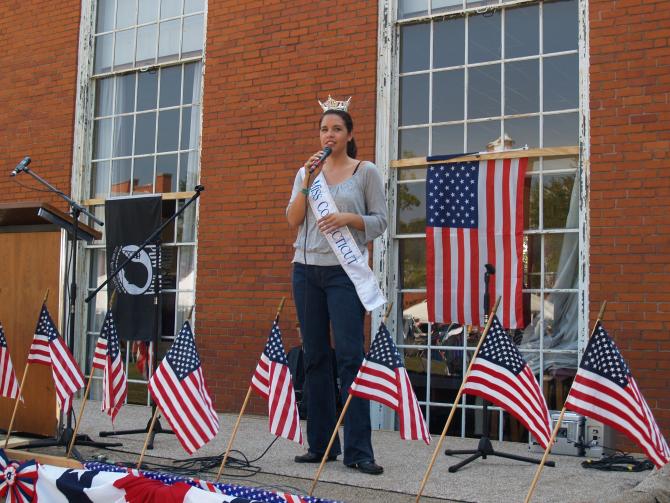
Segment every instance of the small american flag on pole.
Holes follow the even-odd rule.
[[[428,316],[430,321],[441,323],[455,322],[462,324],[481,326],[486,315],[483,302],[484,284],[484,264],[495,265],[496,273],[490,277],[491,306],[496,297],[501,297],[500,311],[502,326],[509,328],[523,328],[522,292],[523,212],[523,185],[528,158],[518,159],[490,160],[448,163],[429,166],[426,187],[426,257]]]
[[[118,335],[111,308],[107,313],[96,345],[92,367],[103,370],[102,410],[108,414],[113,422],[127,396],[127,380],[122,361]]]
[[[45,304],[43,304],[32,343],[28,355],[27,363],[50,365],[60,405],[64,412],[68,413],[71,408],[73,394],[84,386],[84,377],[69,349],[58,332]]]
[[[13,367],[4,332],[2,325],[0,325],[0,396],[12,399],[17,398],[19,387],[18,382]]]
[[[423,439],[426,444],[430,444],[430,434],[423,415],[411,385],[410,379],[404,366],[397,348],[385,324],[381,323],[377,333],[355,379],[349,389],[350,394],[362,398],[379,402],[393,409],[398,413],[400,425],[400,435],[402,439],[411,440]]]
[[[467,377],[463,387],[463,393],[479,396],[499,406],[518,419],[533,435],[540,445],[546,449],[551,437],[551,422],[547,406],[538,383],[529,367],[509,336],[502,327],[497,317],[494,315],[490,328]]]
[[[264,398],[268,401],[269,419],[269,428],[271,433],[303,445],[303,439],[293,385],[277,319],[275,319],[265,347],[251,380],[251,386]]]
[[[149,382],[149,390],[153,398],[165,415],[183,447],[190,454],[215,437],[219,428],[219,422],[205,383],[199,356],[190,324],[186,321],[166,355]]]
[[[599,322],[598,322],[582,358],[579,369],[565,403],[566,408],[597,420],[622,432],[641,447],[650,460],[659,468],[670,462],[670,450],[647,404],[639,390],[629,368],[616,345]]]

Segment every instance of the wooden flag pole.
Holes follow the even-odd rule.
[[[222,462],[218,471],[217,476],[215,482],[219,482],[221,476],[224,470],[225,465],[228,458],[241,421],[243,415],[251,395],[252,389],[250,385],[233,429],[232,433],[227,446]]]
[[[347,410],[353,397],[351,394],[349,394],[338,419],[328,445],[325,451],[318,469],[308,494],[311,497],[327,460],[331,449]],[[382,323],[385,323],[389,315],[393,305],[392,301],[388,306],[382,321]]]
[[[546,449],[539,465],[537,469],[526,497],[523,503],[529,503],[532,497],[535,488],[540,476],[546,460],[555,440],[558,430],[559,429],[567,407],[564,405],[554,428]],[[598,317],[591,332],[590,337],[594,335],[596,328],[603,317],[606,307],[608,301],[603,301]]]
[[[79,414],[77,418],[75,426],[66,456],[66,459],[70,457],[81,422],[86,403],[88,398],[93,376],[95,370],[93,366],[91,366],[91,370],[85,391]],[[108,304],[108,310],[111,310],[116,297],[116,290],[114,290]]]
[[[456,410],[458,404],[462,395],[465,384],[470,374],[472,366],[477,356],[479,350],[490,328],[494,316],[497,311],[501,298],[498,297],[489,316],[484,329],[477,345],[458,392],[453,404],[449,415],[436,446],[430,462],[422,481],[415,500],[418,503],[420,499],[438,454]]]
[[[137,465],[137,469],[141,469],[141,464],[148,446],[149,439],[151,435],[154,428],[160,408],[157,404],[155,409],[145,441]]]
[[[20,385],[18,394],[16,399],[14,408],[7,431],[4,448],[7,449],[11,433],[18,407],[19,403],[21,399],[25,381],[28,373],[30,363],[26,362],[24,369],[24,371]],[[49,288],[47,288],[45,294],[43,301],[43,306],[47,302],[49,294]]]
[[[236,435],[243,415],[251,395],[252,387],[249,386],[246,396],[235,424],[223,458],[217,475],[216,482],[219,481],[222,474]],[[281,298],[274,320],[278,321],[280,314],[283,309],[286,298],[285,296]]]
[[[8,428],[4,445],[4,449],[7,449],[11,433],[18,407],[19,403],[21,399],[25,381],[28,373],[30,363],[27,362],[25,366],[24,371],[20,385],[18,394],[16,399],[14,408]]]

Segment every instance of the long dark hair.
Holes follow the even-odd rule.
[[[341,110],[329,109],[324,112],[321,117],[319,125],[320,127],[324,117],[329,114],[333,114],[339,116],[344,122],[348,133],[352,133],[354,128],[352,119],[349,113]],[[352,139],[348,141],[347,146],[347,155],[352,158],[356,158],[357,154],[357,148],[355,140],[352,135]]]

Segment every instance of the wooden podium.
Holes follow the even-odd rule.
[[[61,288],[65,266],[65,257],[61,257],[61,251],[66,249],[67,235],[63,230],[74,224],[71,217],[48,204],[38,202],[0,203],[0,322],[3,326],[16,375],[20,383],[46,290],[50,292],[47,307],[58,326],[64,297]],[[32,364],[23,391],[24,402],[19,405],[13,431],[52,436],[57,432],[57,410],[55,389],[50,367]],[[0,397],[0,429],[7,430],[15,401]],[[87,240],[100,239],[102,234],[79,222],[78,238]]]

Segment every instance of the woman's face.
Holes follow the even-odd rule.
[[[325,114],[321,120],[320,133],[321,148],[328,146],[332,149],[332,154],[338,154],[342,152],[346,152],[347,142],[352,138],[352,134],[348,132],[344,120],[339,116],[335,114]]]

